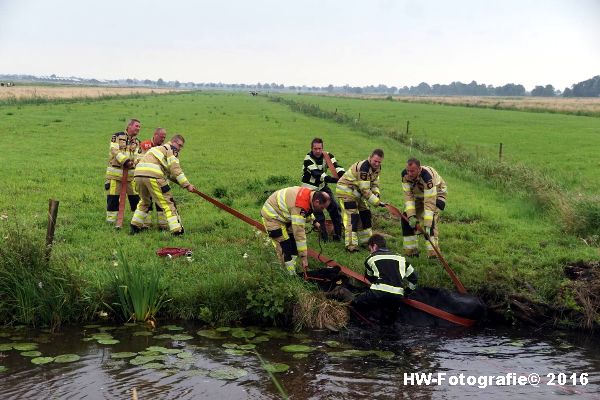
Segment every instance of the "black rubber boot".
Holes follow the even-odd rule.
[[[130,235],[135,235],[141,232],[142,232],[142,230],[141,228],[136,226],[137,225],[130,224]]]

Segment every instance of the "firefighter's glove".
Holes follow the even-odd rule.
[[[408,218],[408,220],[409,226],[413,229],[415,228],[418,222],[418,220],[416,216],[414,215]]]
[[[134,164],[132,160],[126,160],[123,165],[124,168],[128,169],[132,169],[134,166]]]
[[[426,237],[430,237],[431,235],[431,227],[427,226],[424,226],[423,229],[423,231]]]
[[[315,221],[313,224],[313,231],[318,231],[316,232],[320,231],[320,223]]]
[[[330,176],[325,176],[324,181],[327,183],[336,183],[338,182],[338,178]]]

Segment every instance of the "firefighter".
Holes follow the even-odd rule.
[[[368,312],[380,309],[384,321],[393,322],[401,299],[415,289],[418,277],[413,267],[406,262],[405,258],[390,251],[387,247],[385,238],[379,234],[373,234],[368,241],[368,246],[371,253],[365,261],[365,277],[372,283],[368,290],[356,296],[350,304],[360,311]]]
[[[434,246],[438,247],[439,227],[438,223],[440,211],[445,210],[447,191],[446,183],[434,168],[422,165],[418,159],[410,158],[407,162],[407,166],[402,172],[402,185],[405,203],[405,212],[408,222],[402,219],[403,245],[405,255],[412,257],[418,257],[419,253],[418,248],[416,224],[419,224],[425,232],[426,237],[430,238]],[[437,256],[430,242],[426,240],[427,256],[431,258]]]
[[[158,204],[164,211],[170,233],[176,236],[184,233],[167,179],[174,181],[192,193],[196,189],[187,179],[180,166],[178,156],[184,145],[185,141],[181,135],[175,135],[171,140],[165,144],[151,148],[140,160],[135,169],[135,181],[139,191],[141,199],[131,221],[131,234],[137,234],[143,229],[147,214],[152,201]]]
[[[107,165],[105,188],[107,192],[107,206],[106,221],[111,224],[116,223],[119,207],[119,195],[121,187],[121,182],[124,168],[128,168],[127,183],[127,194],[132,212],[136,209],[139,199],[133,180],[134,169],[136,158],[139,148],[139,141],[137,136],[141,127],[140,121],[136,119],[130,119],[125,132],[119,132],[112,135],[110,145],[108,167]]]
[[[167,134],[166,129],[160,127],[155,129],[154,133],[152,138],[141,142],[138,152],[138,159],[140,159],[146,154],[148,150],[152,148],[163,144],[165,140]],[[150,228],[152,221],[152,211],[154,206],[156,206],[159,228],[162,230],[168,230],[168,226],[166,218],[163,210],[158,203],[151,203],[144,225],[144,228]]]
[[[308,248],[306,239],[305,224],[313,219],[312,212],[322,211],[328,207],[331,200],[327,193],[295,186],[282,189],[275,192],[268,198],[261,210],[261,214],[264,226],[275,247],[279,260],[291,275],[296,274],[296,257],[301,258],[301,266],[305,271],[308,266],[307,252]],[[314,228],[319,229],[319,223],[315,221]]]
[[[334,233],[332,238],[335,242],[341,240],[341,228],[342,222],[339,207],[327,183],[336,183],[340,177],[344,174],[345,170],[339,166],[335,157],[332,153],[328,153],[332,163],[336,171],[336,176],[329,176],[327,173],[328,167],[323,154],[323,140],[319,138],[314,138],[311,143],[311,151],[304,157],[303,167],[302,186],[314,190],[319,190],[328,194],[331,200],[330,204],[327,209],[334,227]],[[314,211],[315,220],[320,224],[321,236],[326,242],[329,238],[325,221],[325,214],[321,211]]]
[[[337,183],[336,194],[340,201],[345,232],[345,245],[348,252],[358,251],[358,244],[366,244],[372,233],[372,227],[371,212],[367,204],[384,207],[386,204],[380,201],[379,175],[384,154],[382,149],[375,149],[367,160],[363,160],[353,164]]]

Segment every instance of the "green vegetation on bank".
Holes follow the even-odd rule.
[[[478,130],[483,142],[478,146],[474,132],[469,143],[449,142],[449,149],[485,152],[501,129],[491,133],[494,112],[507,129],[514,129],[529,120],[530,132],[523,127],[518,140],[526,144],[528,135],[532,135],[531,149],[544,145],[544,140],[538,140],[536,119],[549,117],[542,114],[516,113],[529,117],[512,127],[503,111],[393,103],[398,107],[406,107],[406,118],[396,109],[387,109],[389,102],[344,100],[344,104],[356,104],[361,110],[361,122],[383,131],[393,124],[399,130],[409,118],[412,132],[423,132],[407,146],[392,135],[374,135],[350,125],[294,112],[287,105],[244,94],[189,93],[80,102],[8,105],[0,105],[0,130],[13,139],[3,155],[2,191],[0,197],[2,247],[12,251],[5,236],[24,228],[31,243],[41,243],[45,234],[47,198],[52,197],[61,201],[52,259],[40,281],[44,287],[51,274],[68,283],[71,308],[60,316],[62,321],[93,319],[103,312],[122,319],[114,276],[122,267],[114,254],[122,250],[131,267],[158,271],[168,300],[159,310],[158,318],[197,318],[209,323],[228,323],[242,320],[287,324],[294,302],[314,288],[309,284],[287,277],[278,265],[271,245],[254,229],[189,192],[173,189],[187,234],[182,238],[172,238],[169,234],[155,230],[132,237],[105,224],[104,172],[111,134],[124,128],[127,118],[136,117],[142,121],[141,139],[147,139],[156,126],[166,127],[170,135],[181,132],[187,139],[180,158],[184,171],[194,186],[258,220],[260,207],[271,192],[282,187],[299,184],[302,161],[314,136],[324,137],[325,145],[344,167],[367,157],[373,148],[382,147],[386,153],[382,175],[382,198],[402,206],[400,172],[408,155],[416,155],[435,167],[449,183],[450,195],[441,230],[441,249],[468,289],[501,303],[514,293],[533,300],[571,309],[579,307],[561,268],[569,262],[597,258],[597,248],[585,245],[577,236],[567,233],[556,217],[538,206],[518,179],[518,188],[484,177],[452,159],[436,153],[420,153],[415,143],[421,137],[442,148],[442,141],[434,142],[436,132],[468,132],[469,119],[486,121]],[[451,287],[449,279],[436,260],[415,260],[423,285]],[[360,272],[367,253],[346,254],[340,244],[324,243],[322,253]],[[401,251],[402,240],[399,224],[380,210],[375,210],[375,228],[390,235],[391,248]],[[161,259],[154,254],[158,248],[175,246],[193,248],[193,258]],[[0,305],[4,323],[20,320],[5,291],[0,293]],[[588,192],[590,181],[572,179],[573,174],[556,173],[570,180],[563,186]],[[561,129],[570,141],[572,132],[579,132],[582,118],[560,116],[571,119]],[[576,167],[591,173],[590,179],[598,181],[598,173],[583,161]],[[381,123],[364,110],[382,106]],[[338,113],[357,114],[329,100]],[[310,234],[309,246],[319,250],[315,234]],[[38,315],[36,323],[51,324],[51,319]],[[525,153],[506,151],[510,160]],[[475,111],[491,114],[485,118],[468,114]],[[8,263],[0,263],[3,271],[15,271]],[[583,145],[581,153],[592,151]],[[545,139],[551,147],[552,135]],[[548,172],[540,168],[542,178]]]

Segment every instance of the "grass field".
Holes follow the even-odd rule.
[[[117,231],[103,222],[105,208],[104,173],[111,134],[124,128],[127,118],[135,117],[142,121],[141,139],[148,138],[155,127],[162,126],[171,134],[180,133],[187,137],[186,146],[179,159],[192,184],[257,220],[261,205],[272,191],[299,183],[302,161],[314,136],[324,137],[325,145],[345,167],[368,156],[373,147],[382,147],[386,152],[381,179],[383,200],[402,206],[399,176],[409,153],[437,167],[450,187],[449,204],[442,227],[441,249],[468,289],[502,302],[514,293],[556,306],[578,308],[561,269],[571,261],[597,259],[598,248],[585,245],[577,236],[565,234],[555,219],[540,210],[528,197],[481,179],[471,171],[446,160],[417,152],[389,137],[369,135],[337,123],[292,112],[287,105],[243,94],[194,93],[68,103],[1,106],[0,130],[13,140],[3,154],[2,191],[0,195],[0,227],[4,238],[22,226],[41,242],[45,234],[47,201],[51,197],[61,201],[52,262],[65,264],[76,277],[83,306],[73,318],[88,318],[115,300],[111,274],[115,274],[115,251],[122,248],[131,265],[162,270],[169,297],[174,299],[163,307],[162,316],[232,322],[252,314],[257,318],[273,312],[272,306],[246,310],[246,299],[254,293],[269,293],[286,303],[297,293],[309,290],[306,285],[289,280],[278,267],[271,247],[248,226],[189,192],[173,189],[187,234],[181,239],[156,231],[130,237],[125,230]],[[435,140],[440,131],[453,140],[462,132],[472,132],[466,127],[487,127],[478,131],[490,148],[501,132],[520,129],[519,142],[531,149],[542,146],[559,149],[552,141],[560,135],[541,138],[539,124],[552,127],[547,118],[568,118],[554,121],[570,140],[581,141],[579,130],[593,138],[596,119],[537,114],[517,113],[516,122],[500,111],[372,101],[325,99],[301,96],[302,100],[323,102],[323,107],[332,107],[350,113],[360,110],[362,119],[383,127],[411,119],[411,129]],[[437,261],[419,260],[415,262],[423,285],[452,287],[450,281]],[[361,272],[366,252],[346,255],[341,244],[324,244],[322,253]],[[391,248],[400,251],[402,242],[399,226],[380,210],[375,211],[375,228],[390,235]],[[172,246],[193,248],[194,259],[161,260],[154,253],[157,248]],[[598,182],[598,173],[589,164],[598,162],[589,157],[576,165]],[[584,181],[553,170],[549,171],[569,179],[569,187],[591,190]],[[508,145],[507,157],[528,159],[523,151]],[[537,156],[559,169],[562,158]],[[478,147],[474,132],[470,133],[471,147]],[[590,145],[577,149],[584,154],[593,152]],[[308,246],[319,249],[314,233]],[[489,150],[481,143],[481,153]]]

